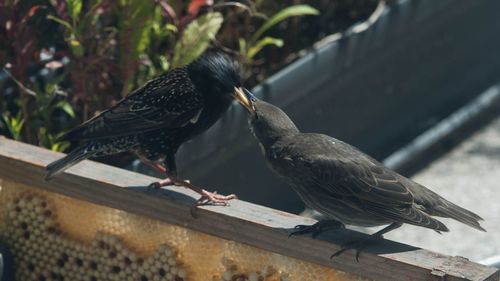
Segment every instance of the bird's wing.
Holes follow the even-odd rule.
[[[428,215],[416,204],[412,193],[398,174],[385,167],[379,162],[349,145],[325,135],[311,134],[304,134],[300,136],[296,136],[286,146],[286,156],[295,168],[294,172],[300,177],[308,177],[305,181],[301,181],[302,185],[307,184],[307,188],[313,188],[324,196],[316,200],[340,200],[345,204],[362,211],[392,220],[426,227],[440,231],[447,231],[446,226]]]
[[[301,134],[292,138],[282,144],[278,143],[279,147],[276,152],[281,159],[289,159],[295,168],[291,168],[303,177],[307,175],[309,181],[329,194],[338,198],[343,197],[352,197],[367,202],[390,206],[402,206],[414,204],[413,195],[401,180],[398,174],[385,167],[374,159],[346,143],[322,134]]]
[[[310,162],[314,182],[329,191],[338,196],[342,196],[353,197],[363,202],[367,202],[381,205],[399,207],[413,205],[414,199],[408,188],[399,181],[390,170],[373,162],[366,158],[352,157],[340,158],[334,158],[323,155],[314,155],[307,160]]]
[[[203,96],[198,93],[185,72],[180,69],[175,69],[155,79],[148,82],[142,87],[136,90],[120,101],[114,106],[103,112],[72,130],[66,136],[67,139],[93,138],[101,138],[139,133],[162,128],[174,128],[184,126],[190,122],[196,122],[203,108]]]

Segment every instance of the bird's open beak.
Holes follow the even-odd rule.
[[[241,87],[235,87],[234,90],[234,97],[245,109],[251,113],[255,113],[255,110],[250,99],[251,97],[251,93],[247,90]]]

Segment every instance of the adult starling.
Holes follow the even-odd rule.
[[[150,81],[140,88],[134,91],[115,105],[75,128],[66,134],[63,139],[71,141],[80,141],[80,145],[66,156],[48,165],[46,179],[49,179],[75,164],[87,158],[114,154],[127,151],[134,152],[148,165],[166,173],[168,178],[150,186],[157,187],[173,184],[185,186],[201,194],[203,199],[218,203],[234,198],[234,195],[224,196],[209,192],[177,178],[175,155],[181,144],[206,130],[215,123],[231,104],[233,95],[242,91],[238,67],[226,56],[218,52],[209,52],[188,65],[173,69]]]
[[[382,238],[382,235],[406,223],[428,228],[438,231],[448,231],[447,227],[433,216],[452,218],[481,231],[485,231],[479,224],[481,217],[463,208],[452,203],[425,187],[387,168],[377,161],[351,145],[326,135],[311,133],[301,133],[288,116],[279,108],[255,98],[249,91],[244,94],[238,93],[237,99],[248,111],[251,130],[260,143],[264,155],[270,167],[288,183],[304,202],[307,206],[325,215],[329,220],[319,222],[310,226],[299,225],[293,234],[313,233],[314,235],[331,226],[342,227],[346,224],[370,227],[391,224],[385,228],[373,234],[368,241],[352,241],[332,256],[337,255],[349,248],[358,249],[356,257],[369,241]]]

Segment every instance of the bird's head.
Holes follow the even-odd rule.
[[[242,90],[241,85],[239,69],[238,65],[233,62],[229,57],[222,53],[218,52],[208,52],[187,66],[188,74],[190,78],[199,90],[207,94],[221,96],[230,100],[232,96],[234,96],[237,89]]]
[[[298,129],[291,119],[279,108],[271,104],[258,99],[249,91],[247,89],[244,89],[236,91],[236,98],[241,105],[245,108],[249,115],[249,122],[253,133],[264,146],[270,145],[280,138],[286,135],[299,133]]]

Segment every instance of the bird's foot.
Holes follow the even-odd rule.
[[[384,238],[381,236],[375,236],[371,235],[366,238],[361,240],[356,240],[345,243],[341,245],[341,249],[331,255],[330,258],[331,259],[335,257],[339,256],[343,253],[348,250],[356,250],[356,255],[355,253],[356,261],[359,262],[359,257],[362,251],[368,247],[374,244],[379,240]]]
[[[328,229],[342,229],[346,227],[340,222],[333,220],[322,220],[324,221],[319,221],[312,225],[299,225],[295,226],[296,230],[291,232],[288,237],[294,236],[297,235],[302,235],[306,234],[311,233],[311,234],[313,238],[320,234],[322,232]]]
[[[191,213],[193,217],[196,217],[195,211],[198,206],[207,205],[225,206],[229,205],[228,201],[233,199],[237,199],[237,196],[235,194],[225,195],[217,194],[217,192],[210,192],[202,188],[198,187],[194,185],[188,180],[184,180],[178,179],[174,177],[170,177],[153,183],[148,186],[151,188],[160,188],[164,186],[173,185],[178,186],[182,186],[192,190],[202,195],[195,203],[191,209]]]
[[[159,181],[151,183],[148,187],[151,188],[159,188],[165,186],[173,185],[178,186],[182,186],[192,190],[202,195],[196,202],[196,206],[203,205],[228,205],[228,201],[233,199],[237,199],[237,196],[235,194],[225,195],[217,194],[217,192],[210,192],[206,190],[191,184],[189,180],[184,180],[178,179],[174,177],[170,177]]]
[[[151,188],[157,189],[162,187],[172,185],[179,186],[183,186],[187,187],[186,184],[190,184],[190,181],[188,180],[182,180],[170,178],[166,178],[166,179],[159,180],[161,181],[151,183],[148,187]]]
[[[363,239],[351,241],[342,245],[340,250],[331,255],[330,258],[332,258],[340,255],[347,250],[352,249],[356,249],[356,261],[359,262],[359,257],[362,250],[375,243],[383,239],[383,235],[391,231],[400,227],[403,224],[399,222],[393,222],[393,223]]]
[[[160,188],[164,186],[174,185],[177,186],[182,186],[190,189],[202,195],[196,202],[196,205],[228,205],[228,201],[233,199],[237,199],[237,196],[235,194],[225,195],[218,194],[217,192],[210,192],[204,189],[195,186],[191,184],[189,180],[181,180],[173,178],[168,178],[152,183],[147,187],[152,188]]]
[[[197,200],[196,204],[197,206],[206,205],[220,205],[224,206],[229,205],[228,201],[233,199],[237,199],[237,197],[235,194],[225,195],[217,194],[217,192],[216,191],[212,192],[207,191],[203,189],[201,189],[201,194],[202,196]]]
[[[226,195],[228,196],[217,194],[217,192],[216,191],[212,192],[207,191],[201,188],[201,192],[202,196],[195,202],[191,208],[191,213],[192,217],[197,218],[197,216],[196,211],[198,206],[208,205],[223,206],[227,206],[229,205],[228,201],[233,199],[237,199],[237,196],[234,194]]]

